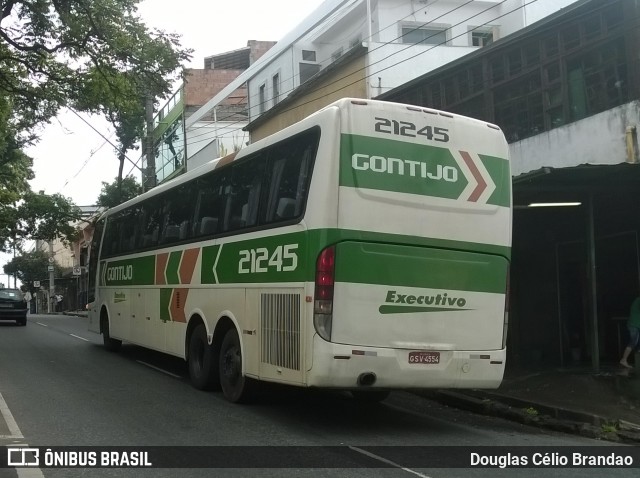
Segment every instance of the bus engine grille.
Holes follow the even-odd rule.
[[[300,294],[286,294],[261,294],[261,302],[262,362],[281,367],[294,370],[300,370]]]

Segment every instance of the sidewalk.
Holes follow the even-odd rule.
[[[88,312],[85,310],[76,310],[74,311],[66,311],[62,313],[65,315],[67,315],[81,317],[88,317]]]
[[[475,412],[509,419],[527,424],[600,439],[640,444],[640,374],[615,366],[603,366],[597,375],[587,368],[552,369],[533,373],[509,373],[498,390],[441,390],[427,393],[426,395],[443,403]]]

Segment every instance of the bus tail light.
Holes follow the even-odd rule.
[[[318,334],[325,340],[330,341],[332,324],[333,301],[334,285],[335,263],[335,246],[330,246],[322,251],[318,257],[316,265],[314,305],[314,326]]]
[[[510,265],[508,265],[507,268],[506,282],[505,293],[505,298],[504,321],[503,326],[502,349],[506,347],[508,328],[509,316],[509,309],[510,303],[509,305],[510,287]]]

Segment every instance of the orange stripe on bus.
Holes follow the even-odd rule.
[[[179,272],[180,280],[181,284],[190,284],[191,282],[197,260],[200,252],[200,248],[195,248],[193,249],[188,249],[183,252],[182,260],[180,265]]]
[[[156,255],[155,283],[157,285],[166,285],[165,273],[165,269],[169,258],[169,253],[164,253]]]

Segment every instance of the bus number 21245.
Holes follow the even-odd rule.
[[[278,245],[272,253],[265,247],[241,250],[239,251],[238,274],[259,273],[265,273],[270,271],[285,272],[293,271],[297,268],[298,262],[298,257],[296,251],[299,244]]]

